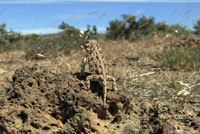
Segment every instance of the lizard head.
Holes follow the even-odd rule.
[[[82,51],[84,52],[88,52],[86,53],[92,52],[98,48],[99,46],[96,40],[87,40],[85,44],[83,45],[81,45]]]

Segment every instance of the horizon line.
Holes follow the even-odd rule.
[[[61,32],[63,30],[61,30],[57,28],[50,27],[48,28],[36,28],[24,29],[11,29],[14,30],[13,31],[21,33],[22,35],[35,34],[49,34]],[[106,31],[106,27],[99,27],[97,26],[98,33],[102,33]],[[77,27],[77,29],[85,31],[86,29],[87,28]],[[12,30],[10,29],[6,29],[9,30],[7,31]]]

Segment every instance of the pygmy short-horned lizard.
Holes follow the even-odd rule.
[[[112,81],[112,90],[117,90],[115,78],[109,75],[108,72],[108,68],[104,57],[102,53],[102,51],[99,44],[96,40],[89,40],[83,45],[85,46],[81,46],[84,51],[86,51],[86,56],[83,61],[81,65],[81,75],[84,75],[84,72],[86,64],[88,64],[90,73],[92,73],[92,75],[87,76],[86,81],[86,88],[89,89],[90,89],[90,81],[94,81],[99,83],[103,88],[104,92],[103,97],[103,104],[105,108],[106,103],[107,91],[108,85],[108,81]]]

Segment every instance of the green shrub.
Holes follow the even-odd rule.
[[[150,55],[150,57],[157,61],[161,62],[164,68],[169,68],[175,70],[183,69],[189,71],[195,70],[199,70],[200,68],[200,44],[196,46],[186,47],[184,48],[175,46],[170,48],[169,50],[164,49],[162,52],[158,53],[155,55]]]
[[[133,41],[137,41],[142,39],[143,37],[142,32],[138,30],[139,31],[132,31],[129,37],[129,40]]]
[[[200,35],[200,20],[199,19],[196,23],[195,25],[194,23],[195,34]]]
[[[10,43],[9,42],[6,38],[8,34],[5,28],[6,28],[6,24],[1,24],[0,27],[0,44],[1,50],[7,47]]]
[[[26,45],[24,46],[26,54],[26,59],[34,59],[37,54],[41,54],[47,57],[56,57],[59,53],[70,54],[71,51],[75,49],[79,49],[83,42],[83,41],[72,36],[70,36],[64,35],[67,33],[63,33],[57,37],[50,37],[52,38],[47,37],[43,37],[43,39],[39,40],[30,40],[25,42]]]
[[[10,43],[12,43],[20,41],[22,38],[21,34],[11,30],[12,31],[8,32],[8,34],[6,38]]]
[[[12,50],[16,48],[17,48],[19,47],[13,44],[14,43],[15,43],[22,39],[22,35],[21,37],[20,33],[15,32],[11,30],[9,31],[6,30],[6,24],[1,24],[0,27],[0,52],[3,52]]]
[[[162,32],[166,33],[169,32],[169,28],[170,26],[164,22],[160,22],[156,24],[155,23],[155,28],[157,32]]]
[[[106,36],[107,39],[115,40],[118,39],[124,39],[133,41],[142,39],[143,38],[153,37],[154,33],[158,33],[162,35],[164,35],[168,33],[170,33],[177,36],[185,35],[192,32],[187,27],[183,25],[177,24],[170,25],[165,23],[166,22],[155,23],[155,21],[154,17],[147,17],[143,16],[139,18],[136,17],[138,16],[123,14],[121,20],[117,19],[109,22],[109,27],[107,27]]]
[[[63,31],[62,32],[57,34],[51,35],[41,36],[37,35],[33,35],[25,36],[25,44],[26,59],[35,59],[35,58],[37,54],[41,54],[45,56],[46,57],[56,57],[58,54],[63,53],[66,55],[69,54],[72,50],[79,49],[82,44],[84,43],[85,35],[80,35],[80,30],[63,22],[62,23],[58,28],[59,28]]]
[[[178,24],[173,24],[169,26],[169,28],[168,32],[172,34],[179,35],[177,36],[186,35],[192,32],[184,25]]]
[[[150,17],[148,18],[144,16],[142,16],[139,20],[135,19],[137,18],[137,16],[129,15],[126,14],[122,15],[122,20],[118,20],[118,19],[109,22],[109,27],[107,27],[107,30],[106,35],[107,39],[111,39],[113,40],[120,39],[124,39],[133,41],[134,40],[138,40],[145,36],[149,36],[150,35],[154,32],[155,26],[154,21],[154,17]],[[134,37],[135,36],[137,37]]]
[[[154,21],[154,17],[150,17],[148,18],[144,16],[143,16],[139,19],[138,24],[138,28],[141,32],[143,35],[148,35],[152,33],[153,31],[154,33],[154,25],[155,25]]]
[[[117,20],[111,21],[109,22],[109,26],[110,25],[107,29],[106,37],[109,39],[115,40],[116,39],[123,39],[125,35],[124,36],[125,30],[124,24],[125,25],[121,20],[115,19]]]
[[[10,45],[10,43],[6,40],[4,38],[0,37],[0,52],[4,52],[4,51],[9,49]]]
[[[36,34],[30,34],[28,35],[24,35],[23,38],[24,40],[29,41],[34,41],[41,40],[42,37]]]

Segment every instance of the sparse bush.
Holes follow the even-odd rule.
[[[200,20],[199,19],[196,23],[195,25],[194,23],[195,34],[200,35]]]
[[[148,18],[144,16],[143,16],[138,20],[135,19],[137,18],[136,16],[128,15],[124,14],[123,16],[122,14],[122,20],[118,20],[118,19],[109,22],[110,25],[107,29],[106,37],[109,39],[115,40],[116,39],[124,39],[133,41],[134,40],[138,40],[142,38],[144,36],[148,36],[152,33],[154,32],[154,17],[150,17]]]
[[[10,43],[6,40],[5,39],[5,38],[0,37],[0,52],[4,52],[5,50],[9,48]]]
[[[6,24],[1,24],[0,27],[0,43],[1,49],[3,47],[7,47],[9,44],[9,42],[6,38],[8,34],[5,28],[6,28]]]
[[[154,32],[154,17],[150,17],[148,18],[144,16],[143,16],[139,19],[138,24],[138,31],[139,29],[144,36],[145,34],[145,36],[150,34]]]
[[[138,28],[138,22],[136,20],[136,16],[126,15],[128,14],[123,14],[122,16],[122,20],[117,19],[113,21],[110,21],[109,24],[111,26],[107,27],[107,30],[106,35],[107,39],[117,40],[115,39],[124,39],[129,40],[131,35],[132,34],[137,32]]]
[[[0,36],[5,38],[7,36],[7,32],[5,28],[6,28],[6,24],[4,23],[0,25]]]
[[[122,39],[128,39],[126,40],[130,39],[130,37],[132,33],[136,33],[138,29],[138,22],[136,20],[136,16],[129,15],[125,14],[122,15],[124,26],[123,24],[123,28],[124,34],[123,33],[124,38]]]
[[[91,32],[90,27],[88,24],[86,31],[83,33],[78,29],[72,26],[71,26],[64,22],[62,22],[58,27],[58,29],[62,30],[61,32],[56,34],[46,35],[43,36],[34,34],[22,36],[24,37],[24,50],[26,54],[26,58],[27,60],[32,59],[36,59],[37,55],[40,54],[44,55],[46,57],[55,57],[59,55],[60,54],[66,54],[64,55],[70,54],[72,50],[76,50],[81,48],[79,47],[85,42],[86,38],[88,39],[95,38],[98,36],[97,32],[97,28],[95,28],[95,26],[93,26],[93,30]]]
[[[41,40],[42,37],[36,34],[30,34],[28,35],[24,35],[23,38],[24,40],[29,41],[34,41]]]
[[[189,71],[195,70],[199,70],[200,68],[200,44],[196,46],[186,47],[179,47],[174,45],[167,50],[168,49],[164,49],[162,52],[155,54],[157,55],[152,56],[152,54],[150,57],[157,61],[161,62],[164,68],[169,68],[175,70],[183,69]]]
[[[50,38],[44,38],[41,40],[30,40],[25,42],[24,50],[26,54],[26,58],[27,60],[31,59],[35,59],[37,56],[37,54],[41,54],[47,57],[53,57],[57,55],[59,45],[56,43],[59,43],[55,40],[57,39],[52,38],[48,39]]]
[[[93,30],[93,34],[96,35],[97,33],[97,29],[96,25],[93,25],[92,30]]]
[[[185,35],[189,34],[190,32],[189,28],[188,30],[186,26],[179,24],[172,24],[174,25],[170,25],[169,30],[168,32],[172,34],[174,34],[178,36]]]
[[[118,39],[124,39],[133,41],[142,39],[143,38],[152,37],[155,33],[159,33],[160,35],[164,35],[168,33],[178,36],[184,35],[192,32],[185,26],[178,24],[169,25],[164,22],[156,23],[154,17],[149,17],[142,16],[142,17],[137,19],[137,16],[128,15],[124,14],[123,16],[122,14],[122,20],[118,20],[118,19],[109,22],[109,28],[108,26],[106,35],[107,39],[115,40]]]
[[[169,28],[170,26],[164,22],[160,22],[156,24],[155,23],[155,28],[157,32],[163,32],[167,33],[169,30]]]
[[[29,36],[25,36],[25,37],[27,41],[26,43],[27,43],[25,50],[26,54],[26,59],[34,59],[34,58],[37,54],[41,54],[47,57],[54,57],[58,55],[59,53],[70,54],[71,51],[75,49],[79,49],[80,47],[84,42],[84,37],[81,37],[80,32],[80,30],[63,22],[62,23],[60,26],[57,27],[63,30],[61,33],[54,35],[43,37],[34,34]]]
[[[22,38],[21,34],[16,32],[12,30],[10,31],[9,31],[7,36],[6,39],[11,43],[17,42],[22,39]]]
[[[117,20],[111,21],[109,22],[109,26],[110,25],[107,29],[106,37],[109,39],[115,40],[116,39],[123,39],[125,31],[125,26],[124,28],[125,24],[120,20],[116,19]]]
[[[67,29],[69,26],[68,24],[63,21],[62,22],[58,27],[58,29],[63,30]]]
[[[143,37],[142,33],[139,29],[138,31],[132,31],[129,37],[129,40],[133,41],[137,41],[142,39]]]
[[[11,50],[17,48],[18,46],[12,44],[16,42],[17,42],[22,39],[22,35],[21,37],[20,33],[15,32],[11,30],[8,32],[6,29],[6,24],[4,23],[5,24],[1,24],[0,27],[0,52],[3,52]]]

